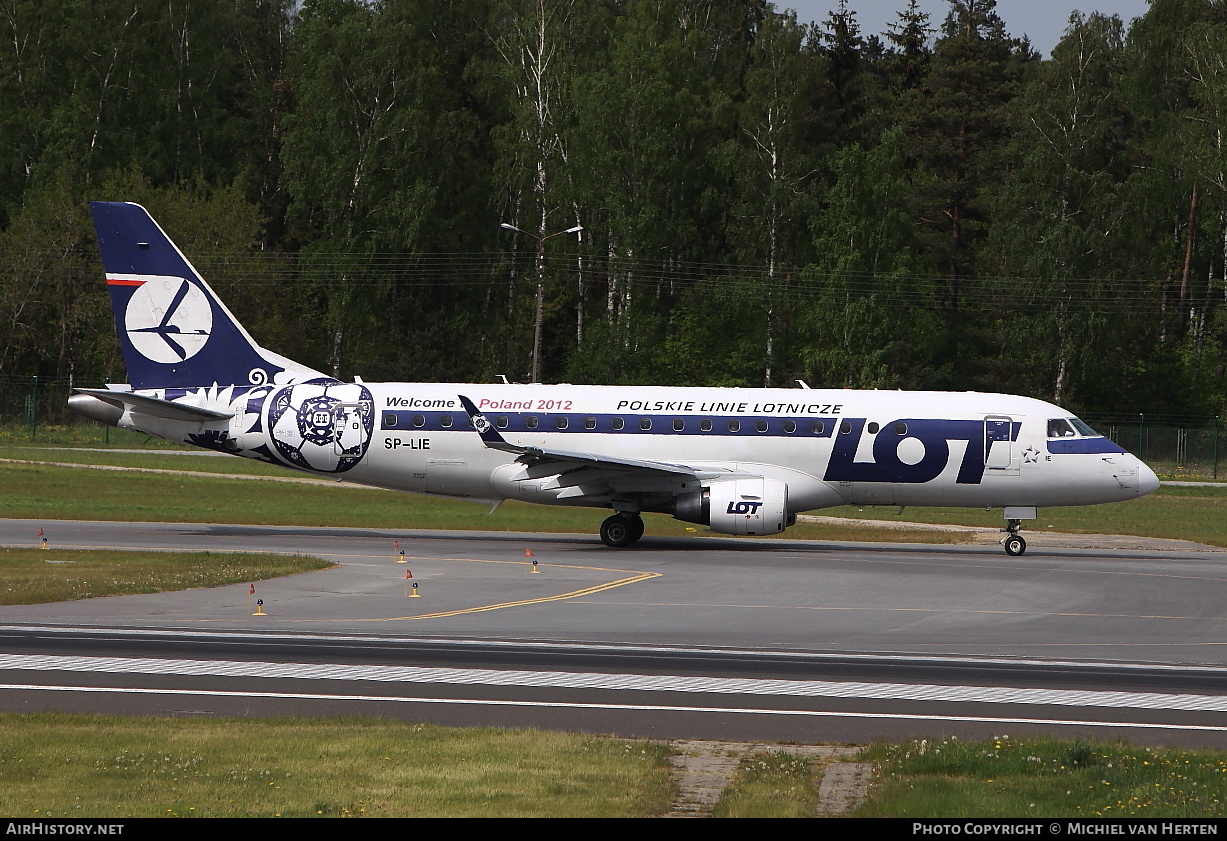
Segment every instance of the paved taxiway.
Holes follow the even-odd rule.
[[[0,521],[0,544],[34,546],[41,526],[53,546],[303,552],[335,560],[337,569],[256,584],[268,616],[251,617],[247,586],[0,609],[0,707],[280,713],[358,712],[455,722],[555,726],[642,735],[852,741],[907,734],[974,736],[1042,730],[1183,744],[1227,744],[1227,555],[1188,550],[1119,552],[1037,549],[1013,559],[996,548],[649,537],[631,551],[610,551],[592,537],[175,524]],[[406,599],[406,568],[422,597]],[[541,572],[533,574],[524,550],[532,550]]]

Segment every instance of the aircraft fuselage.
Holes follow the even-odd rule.
[[[148,391],[149,395],[234,414],[228,421],[186,424],[128,414],[120,425],[293,468],[390,489],[486,499],[520,499],[536,503],[605,506],[634,491],[573,492],[577,485],[552,482],[557,470],[534,475],[511,454],[484,447],[458,397],[465,393],[510,444],[575,452],[629,454],[638,459],[760,475],[788,484],[788,512],[793,513],[844,504],[987,507],[1084,505],[1128,500],[1152,491],[1158,482],[1147,466],[1104,437],[1048,437],[1047,421],[1071,416],[1057,406],[1031,398],[989,393],[523,385],[330,383]],[[642,490],[643,510],[667,510],[662,488]]]

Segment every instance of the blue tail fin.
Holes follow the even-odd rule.
[[[144,208],[137,204],[116,202],[91,202],[91,209],[122,350],[131,385],[136,389],[197,387],[299,382],[330,377],[259,347]]]

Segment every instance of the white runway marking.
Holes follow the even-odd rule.
[[[148,658],[0,655],[0,670],[57,671],[99,673],[390,682],[397,683],[467,685],[753,695],[785,697],[810,697],[1069,706],[1073,707],[1227,712],[1227,695],[1209,695],[884,683],[763,679],[731,679],[710,677],[515,670],[472,669],[235,661],[209,661]]]
[[[357,701],[472,706],[494,706],[637,712],[665,712],[737,714],[831,718],[940,721],[1003,724],[1064,725],[1082,727],[1135,728],[1161,730],[1227,732],[1227,726],[1133,722],[1112,722],[1058,719],[877,713],[861,712],[689,706],[614,704],[487,699],[457,699],[371,695],[256,692],[241,691],[68,686],[27,684],[0,684],[0,689],[87,693],[133,694],[206,697],[260,698],[282,700]]]

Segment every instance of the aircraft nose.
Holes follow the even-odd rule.
[[[1138,475],[1138,492],[1139,496],[1147,495],[1157,490],[1160,486],[1160,482],[1157,476],[1149,466],[1139,460]]]

